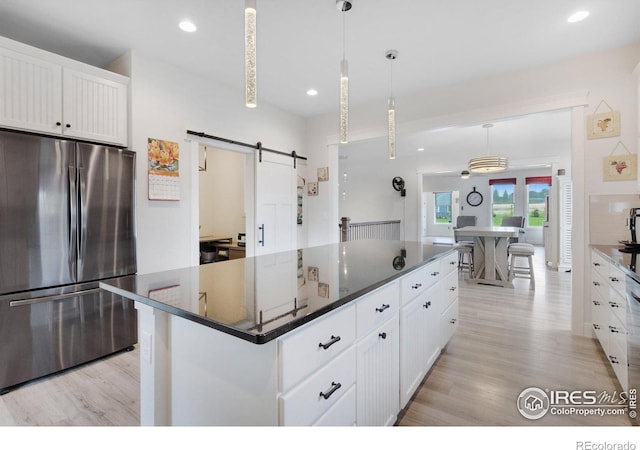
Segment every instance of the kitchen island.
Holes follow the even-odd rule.
[[[393,425],[400,409],[405,405],[457,327],[457,255],[452,247],[400,241],[354,241],[137,276],[100,283],[103,288],[134,300],[139,316],[139,338],[141,365],[141,421],[143,425]]]

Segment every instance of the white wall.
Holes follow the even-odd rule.
[[[304,154],[304,120],[299,117],[262,103],[255,110],[244,107],[243,93],[214,81],[189,74],[189,67],[177,67],[155,61],[133,50],[112,66],[131,77],[131,148],[138,153],[137,185],[137,203],[138,273],[144,273],[181,267],[197,264],[198,212],[198,177],[196,152],[187,140],[186,130],[189,129],[248,143],[262,142],[265,147]],[[180,202],[148,201],[146,146],[148,136],[180,143],[180,178],[181,198]]]
[[[586,200],[590,194],[621,194],[636,193],[637,181],[602,182],[602,158],[610,153],[618,140],[622,140],[632,153],[637,153],[638,111],[637,84],[632,72],[640,60],[640,42],[623,47],[533,68],[419,93],[409,98],[396,98],[398,133],[452,126],[476,124],[519,115],[553,109],[576,106],[573,112],[584,116],[572,118],[572,163],[574,190],[573,267],[573,317],[572,330],[579,334],[589,334],[590,308],[585,308],[587,285],[585,251],[588,245],[588,209]],[[379,103],[350,108],[350,141],[386,135],[384,98]],[[592,114],[602,99],[621,114],[621,136],[617,138],[586,140],[584,127],[585,115]],[[327,142],[336,142],[337,120],[333,114],[314,118],[308,122],[307,143],[312,163],[325,151]],[[412,223],[418,224],[419,200],[415,195],[421,188],[422,179],[407,176],[407,202],[414,205],[407,213],[407,237]],[[328,236],[324,223],[313,223],[308,235]],[[574,99],[586,95],[587,103],[583,109]],[[331,199],[326,199],[322,207],[332,208]],[[407,167],[404,171],[394,171],[399,174],[412,175]],[[389,169],[380,168],[379,172],[389,176]],[[376,202],[375,197],[369,196],[364,201]],[[419,228],[415,225],[415,236],[419,237]],[[336,195],[332,202],[340,202]]]

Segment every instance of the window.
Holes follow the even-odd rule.
[[[435,224],[452,223],[452,192],[434,192],[434,206],[435,215],[434,222]]]
[[[551,176],[542,176],[540,177],[527,177],[525,181],[527,186],[527,218],[529,227],[539,227],[543,226],[543,222],[547,220],[547,206],[546,199],[548,195],[551,184]]]
[[[502,221],[503,217],[510,217],[514,215],[515,201],[514,189],[516,184],[516,178],[508,178],[506,179],[494,179],[490,180],[492,200],[492,222],[493,226],[500,226]]]

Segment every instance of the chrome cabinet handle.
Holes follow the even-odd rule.
[[[390,306],[389,304],[383,304],[382,307],[378,308],[376,308],[377,313],[378,312],[382,312],[387,309],[391,307]]]
[[[338,336],[334,336],[332,335],[330,339],[327,343],[323,344],[324,343],[320,343],[317,345],[325,350],[326,350],[334,344],[340,341],[342,337]]]
[[[341,384],[339,383],[332,382],[331,384],[331,388],[325,393],[324,392],[320,392],[320,396],[326,400],[330,398],[332,394],[336,392],[337,390],[341,388]]]

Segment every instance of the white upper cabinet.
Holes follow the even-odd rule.
[[[3,126],[47,133],[57,133],[61,132],[62,116],[62,69],[60,65],[51,63],[0,47],[0,122]]]
[[[127,139],[126,127],[127,123],[127,85],[100,77],[65,68],[63,72],[63,123],[62,134],[93,141],[110,142],[126,145]]]
[[[1,40],[0,45],[0,126],[4,127],[126,146],[127,142],[128,78],[17,43],[20,51],[4,47],[13,41]]]

